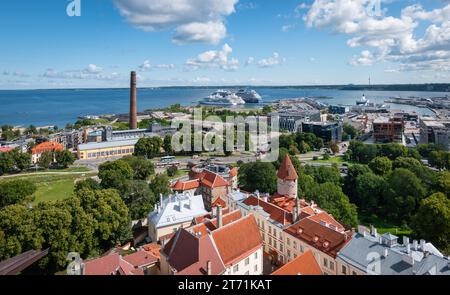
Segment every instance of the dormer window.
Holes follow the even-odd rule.
[[[329,242],[327,241],[326,241],[323,243],[323,247],[326,248],[330,247],[329,246]]]
[[[319,239],[318,235],[317,237],[316,235],[313,240],[315,241],[313,242],[317,242]]]

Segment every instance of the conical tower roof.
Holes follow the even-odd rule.
[[[298,179],[298,175],[296,171],[288,154],[287,153],[278,171],[277,176],[279,179],[288,180],[296,180]]]

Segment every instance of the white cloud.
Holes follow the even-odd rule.
[[[254,63],[255,59],[254,57],[249,57],[246,62],[245,64],[246,66],[250,65]]]
[[[306,14],[303,18],[307,26],[322,29],[330,29],[337,33],[347,34],[351,37],[346,43],[351,47],[365,47],[360,56],[355,56],[348,62],[353,65],[369,65],[379,61],[395,62],[399,64],[399,70],[433,70],[448,71],[450,67],[450,4],[430,11],[425,11],[421,5],[410,5],[401,10],[400,17],[388,16],[386,10],[381,10],[379,15],[375,15],[370,11],[372,0],[355,0],[351,1],[341,0],[315,0]],[[422,37],[417,37],[419,28],[422,24],[426,26]],[[369,52],[369,48],[374,49]]]
[[[204,52],[200,54],[195,58],[187,60],[185,64],[186,70],[196,70],[208,68],[219,68],[228,71],[236,71],[239,67],[239,62],[237,59],[229,57],[233,50],[228,44],[224,44],[221,50],[212,50]]]
[[[126,18],[128,22],[137,27],[146,31],[152,31],[170,29],[175,28],[174,42],[181,44],[192,42],[204,42],[216,44],[226,36],[226,28],[224,22],[225,17],[235,12],[235,6],[239,0],[137,0],[113,0],[122,16]]]
[[[296,25],[294,24],[291,24],[287,25],[283,25],[281,28],[281,29],[283,32],[287,32],[292,29],[295,28]]]
[[[151,68],[151,64],[149,60],[145,60],[143,63],[143,64],[140,65],[139,68],[140,71],[147,71]]]
[[[100,67],[94,64],[89,64],[84,70],[83,72],[89,74],[96,74],[101,73],[103,69]]]
[[[30,75],[19,71],[9,72],[11,71],[4,71],[3,74],[5,76],[9,76],[25,78],[30,77]]]
[[[274,52],[272,56],[272,57],[262,59],[257,62],[258,66],[264,68],[273,67],[279,65],[285,61],[285,59],[280,57],[279,53],[275,52]]]
[[[156,68],[161,69],[175,69],[176,67],[176,65],[174,64],[160,64],[156,65]]]

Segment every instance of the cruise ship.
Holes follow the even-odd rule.
[[[255,90],[251,90],[241,89],[240,90],[236,92],[236,95],[243,99],[246,103],[259,103],[262,99],[262,98]]]
[[[202,100],[199,104],[206,105],[230,105],[234,106],[246,104],[245,100],[238,96],[234,93],[230,91],[218,89],[220,90],[218,90]]]
[[[368,100],[364,94],[363,95],[360,99],[356,101],[356,105],[361,106],[366,106],[368,105],[370,101]]]

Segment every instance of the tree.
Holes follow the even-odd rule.
[[[178,167],[175,165],[171,165],[173,166],[169,166],[167,169],[167,174],[169,177],[173,177],[176,176],[176,175],[178,171]]]
[[[269,114],[269,113],[273,112],[273,107],[270,105],[265,105],[262,109],[262,113],[265,115]]]
[[[447,152],[441,151],[433,151],[429,153],[429,155],[428,160],[430,165],[439,169],[443,169],[448,167],[448,160],[449,156]]]
[[[349,123],[344,123],[343,126],[343,130],[342,139],[347,142],[349,135],[352,140],[355,139],[356,139],[358,132],[355,127],[354,127]]]
[[[0,175],[11,172],[14,168],[14,160],[11,154],[9,153],[0,153]]]
[[[156,201],[155,195],[146,182],[141,180],[134,180],[127,182],[121,196],[123,200],[129,209],[131,219],[135,220],[143,218],[147,216],[151,212]]]
[[[307,198],[315,201],[319,206],[330,214],[334,216],[337,220],[346,225],[351,226],[356,226],[358,223],[358,216],[355,204],[350,203],[349,198],[343,193],[341,188],[333,183],[328,182],[323,184],[319,184],[315,186],[314,191],[306,196]]]
[[[359,175],[356,179],[356,192],[355,196],[352,200],[360,209],[365,211],[370,214],[374,214],[377,213],[378,209],[382,202],[383,195],[385,191],[387,185],[385,180],[382,176],[376,175],[373,173],[364,173],[366,174]]]
[[[41,168],[48,169],[53,162],[54,160],[54,153],[52,152],[48,152],[48,151],[42,153],[41,156],[38,161],[38,164]]]
[[[55,154],[55,158],[57,163],[64,168],[66,168],[73,164],[74,163],[76,159],[74,155],[69,151],[68,150],[64,150],[62,151],[56,151]]]
[[[122,160],[128,163],[132,169],[134,173],[134,177],[133,178],[137,180],[147,180],[155,173],[155,169],[154,165],[151,161],[151,160],[146,159],[143,157],[130,156],[122,158]]]
[[[376,145],[365,144],[361,142],[357,141],[351,141],[349,146],[349,150],[350,160],[360,163],[365,164],[367,164],[378,155],[378,149]]]
[[[337,185],[340,185],[342,181],[342,176],[341,178],[340,172],[337,166],[328,167],[326,166],[317,166],[319,167],[307,165],[303,167],[306,175],[311,175],[315,181],[316,182],[320,184],[323,183],[329,182],[333,183]]]
[[[83,189],[93,190],[97,190],[101,189],[100,183],[95,180],[91,178],[87,178],[87,179],[76,182],[74,190],[75,192],[79,191]]]
[[[14,150],[10,152],[15,164],[15,166],[18,170],[22,171],[30,167],[31,163],[31,154],[29,153],[22,153],[17,150]]]
[[[340,149],[339,150],[339,146],[336,141],[330,141],[329,143],[329,147],[333,154],[335,154],[339,153]]]
[[[172,136],[170,135],[166,135],[164,138],[163,144],[163,148],[166,154],[171,154],[173,153],[172,140]]]
[[[159,155],[162,147],[163,143],[162,139],[158,137],[153,137],[149,138],[143,138],[139,139],[139,140],[135,146],[135,155],[138,156],[142,156],[151,159]]]
[[[35,184],[27,180],[18,179],[0,183],[0,208],[10,205],[26,201],[30,202],[34,199],[30,197],[35,193],[36,189]]]
[[[238,177],[239,185],[245,190],[251,192],[258,190],[264,193],[269,193],[271,194],[275,192],[277,187],[277,180],[275,167],[270,163],[257,161],[259,162],[244,163],[240,168]]]
[[[166,196],[170,194],[171,193],[169,179],[167,175],[165,174],[157,174],[153,179],[150,184],[150,187],[156,197],[159,198],[160,195]]]
[[[450,172],[448,171],[443,171],[439,173],[437,177],[437,184],[438,190],[448,196],[450,196]]]
[[[421,201],[419,209],[412,222],[412,227],[417,235],[431,242],[436,246],[447,251],[449,250],[450,242],[449,238],[450,236],[450,201],[448,197],[442,193],[436,193]]]
[[[385,176],[389,174],[391,172],[392,168],[392,161],[387,157],[376,157],[371,161],[369,162],[369,166],[372,171],[376,174],[381,176]]]
[[[107,162],[99,166],[99,171],[98,175],[101,180],[102,187],[106,189],[109,188],[121,189],[121,188],[127,180],[133,179],[133,171],[129,164],[125,161],[121,160],[111,162]]]
[[[358,197],[356,192],[356,188],[357,180],[358,176],[369,173],[371,173],[371,170],[367,167],[368,166],[356,164],[358,165],[353,165],[349,167],[347,175],[344,179],[344,183],[343,190],[349,197],[351,201],[356,203],[358,199],[357,200]]]
[[[390,143],[386,144],[382,144],[378,146],[379,151],[379,155],[382,156],[388,157],[389,159],[394,160],[399,157],[404,157],[408,155],[408,149],[404,146],[400,144],[394,143]]]
[[[416,148],[417,150],[423,158],[428,158],[430,153],[433,151],[439,151],[443,149],[437,145],[433,143],[429,143],[431,144],[418,144]]]
[[[412,172],[403,168],[399,168],[394,170],[388,179],[388,185],[389,189],[385,196],[383,207],[385,215],[392,220],[398,222],[408,222],[417,209],[418,209],[419,203],[426,194],[426,189],[420,179]]]

